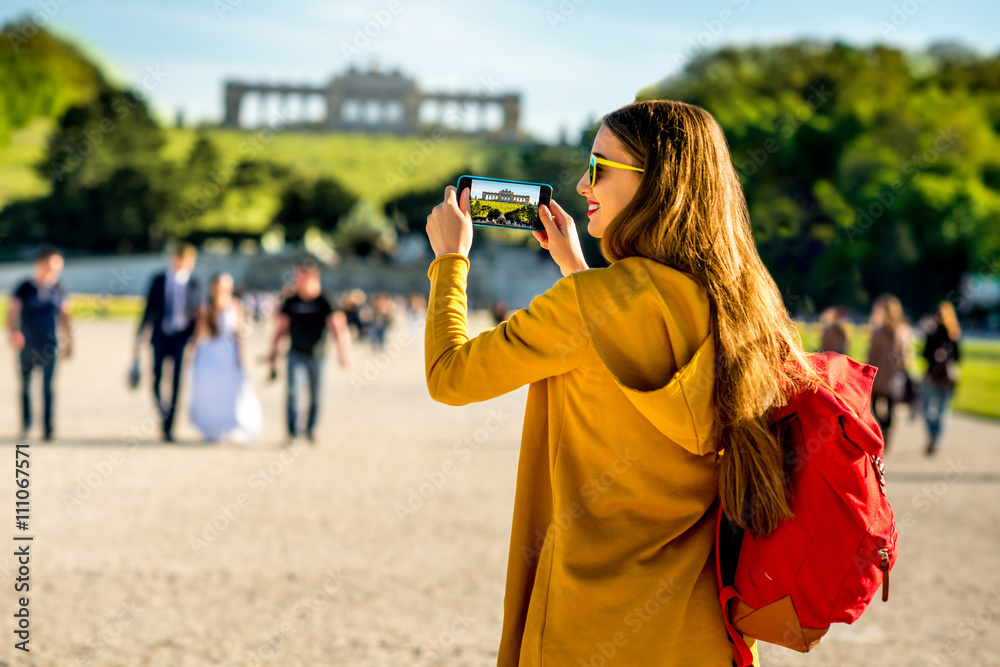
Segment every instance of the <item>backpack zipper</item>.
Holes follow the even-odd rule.
[[[870,459],[874,469],[877,479],[879,485],[879,489],[882,495],[886,496],[886,486],[884,462],[881,457],[874,455],[870,455]]]
[[[885,602],[888,600],[889,590],[889,570],[890,562],[887,548],[881,548],[877,550],[880,557],[880,562],[879,567],[883,574],[882,591],[882,601]]]

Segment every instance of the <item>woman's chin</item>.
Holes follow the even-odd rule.
[[[590,218],[592,219],[588,222],[587,230],[589,235],[594,238],[599,239],[603,237],[604,226],[599,223],[600,222],[594,218]]]

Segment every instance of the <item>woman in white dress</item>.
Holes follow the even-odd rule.
[[[197,327],[192,373],[191,420],[209,442],[232,441],[243,443],[251,442],[259,436],[262,424],[262,411],[260,403],[248,378],[243,365],[238,330],[243,319],[241,303],[233,297],[233,278],[228,274],[222,273],[212,277],[209,300],[202,308]]]

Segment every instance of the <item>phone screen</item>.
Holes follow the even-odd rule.
[[[538,214],[538,209],[541,192],[541,185],[472,178],[470,189],[470,213],[474,223],[487,224],[526,229],[542,229]]]

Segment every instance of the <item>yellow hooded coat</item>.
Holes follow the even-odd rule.
[[[530,383],[520,453],[498,665],[551,667],[610,664],[627,666],[728,667],[734,658],[726,633],[714,573],[714,527],[718,493],[717,444],[713,438],[714,345],[709,323],[710,306],[705,290],[685,274],[646,258],[626,258],[606,268],[573,273],[496,327],[470,339],[467,324],[467,258],[450,253],[437,258],[429,268],[431,287],[426,328],[425,357],[428,388],[433,399],[455,405],[487,400]]]

